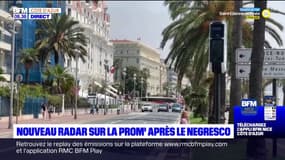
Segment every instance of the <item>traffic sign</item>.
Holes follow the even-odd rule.
[[[285,49],[264,49],[265,54],[264,57],[264,63],[278,63],[285,64]],[[250,63],[251,55],[251,48],[238,48],[236,51],[236,63]]]
[[[285,79],[285,65],[283,64],[265,64],[263,67],[263,78],[270,79]],[[250,64],[237,64],[236,67],[236,78],[249,78],[250,70]]]
[[[17,74],[16,76],[16,80],[17,82],[21,82],[23,79],[23,78],[22,74]]]

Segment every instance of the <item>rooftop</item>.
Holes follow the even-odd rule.
[[[112,43],[113,41],[114,46],[117,42],[117,44],[124,43],[133,44],[137,44],[146,48],[147,48],[160,55],[160,52],[156,49],[155,49],[144,43],[139,39],[136,41],[124,39],[122,40],[114,39],[116,40],[111,40]]]

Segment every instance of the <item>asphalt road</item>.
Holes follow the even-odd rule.
[[[110,118],[106,120],[96,121],[91,121],[87,123],[92,124],[174,124],[179,122],[180,118],[180,113],[170,112],[159,112],[153,111],[155,112],[134,112],[127,115],[121,116],[120,117],[114,116],[114,118]]]

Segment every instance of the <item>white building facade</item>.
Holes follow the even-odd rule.
[[[72,17],[79,22],[81,26],[85,28],[85,33],[89,40],[86,49],[88,54],[86,58],[86,62],[84,64],[80,59],[78,62],[78,74],[80,90],[79,95],[85,97],[88,95],[88,88],[90,84],[95,84],[102,85],[105,81],[105,64],[110,68],[113,64],[113,46],[110,40],[110,16],[107,12],[107,7],[104,1],[74,1],[70,0],[66,2],[66,13]],[[75,74],[76,62],[72,59],[66,59],[65,63],[65,67],[69,68],[72,74]],[[107,72],[107,84],[110,85],[113,83],[113,75],[109,72]]]
[[[8,31],[7,27],[5,27],[9,20],[11,20],[11,16],[10,13],[6,12],[8,11],[8,2],[6,1],[0,1],[0,67],[3,71],[3,73],[1,76],[5,78],[8,81],[10,81],[11,63],[11,48],[12,36],[10,32]],[[9,16],[10,18],[10,19],[8,18]]]
[[[138,40],[139,41],[123,40],[112,40],[114,47],[114,59],[120,59],[122,63],[121,68],[117,69],[116,75],[117,74],[118,74],[122,73],[122,69],[129,66],[133,66],[139,69],[139,70],[143,70],[145,68],[149,70],[150,76],[147,81],[148,85],[147,86],[147,93],[150,95],[159,95],[160,93],[160,81],[161,77],[160,66],[160,54],[158,50],[154,49]],[[117,80],[118,82],[122,79],[118,78]],[[114,76],[119,77],[119,75]]]

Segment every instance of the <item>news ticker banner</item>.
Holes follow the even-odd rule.
[[[272,105],[258,106],[251,105],[249,106],[236,106],[234,109],[234,121],[235,133],[235,137],[256,137],[277,138],[284,138],[285,136],[285,107],[283,106],[276,106]]]
[[[171,124],[167,125],[163,124],[100,124],[15,124],[13,127],[13,138],[18,139],[33,139],[37,138],[52,139],[234,139],[234,125],[232,124],[176,124]]]
[[[52,14],[56,14],[61,13],[61,8],[13,8],[13,19],[23,19],[21,20],[28,19],[36,20],[43,19],[50,19],[52,18]]]

